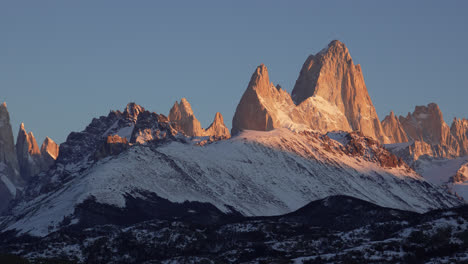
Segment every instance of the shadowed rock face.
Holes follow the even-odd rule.
[[[23,123],[22,122],[18,133],[16,147],[16,152],[20,170],[21,177],[26,181],[28,181],[34,176],[49,169],[54,164],[59,152],[59,146],[50,138],[46,137],[40,149],[32,132],[27,132]]]
[[[468,155],[468,120],[464,118],[463,119],[459,119],[455,118],[451,126],[450,130],[452,135],[454,136],[458,143],[461,150],[461,154],[464,155]]]
[[[37,174],[41,171],[41,153],[38,146],[35,138],[32,132],[27,133],[25,129],[24,124],[22,123],[18,132],[16,147],[16,152],[21,174],[23,178],[27,181],[33,176]]]
[[[230,134],[228,128],[224,124],[223,118],[220,112],[216,113],[215,118],[212,124],[206,130],[202,128],[200,122],[197,120],[189,103],[185,98],[182,98],[180,103],[176,101],[170,111],[168,118],[170,121],[172,126],[178,131],[183,132],[186,136],[193,137],[200,137],[207,136],[219,138],[230,138]]]
[[[45,168],[50,168],[55,162],[59,154],[59,145],[54,142],[53,140],[48,137],[46,137],[41,147],[41,155],[43,160],[43,164]]]
[[[4,163],[8,167],[10,168],[12,174],[9,175],[14,182],[20,182],[20,179],[18,163],[15,151],[14,138],[13,139],[12,126],[11,128],[9,113],[7,109],[6,103],[0,104],[0,162]]]
[[[20,176],[18,163],[15,151],[14,140],[10,120],[9,113],[7,109],[6,103],[0,104],[0,174],[1,178],[0,183],[0,212],[3,211],[8,204],[10,200],[16,196],[16,186],[24,184]]]

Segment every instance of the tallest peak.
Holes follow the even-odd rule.
[[[339,46],[345,46],[345,44],[338,40],[332,40],[328,45],[328,47]]]
[[[319,55],[323,55],[328,53],[335,54],[344,54],[344,56],[346,59],[350,59],[349,51],[344,43],[338,40],[334,40],[330,42],[327,47],[320,51],[316,56]]]

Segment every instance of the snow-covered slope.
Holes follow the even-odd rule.
[[[308,132],[295,133],[287,129],[276,129],[268,132],[244,131],[234,138],[201,146],[177,141],[170,141],[163,144],[156,142],[143,145],[137,144],[116,156],[110,156],[94,162],[86,169],[75,170],[62,185],[42,193],[37,197],[18,203],[11,212],[11,216],[3,220],[3,230],[15,229],[23,233],[42,236],[59,228],[63,223],[73,224],[80,221],[74,213],[76,206],[93,196],[98,203],[122,207],[126,206],[125,196],[142,197],[142,193],[153,193],[172,202],[197,201],[213,204],[223,212],[234,210],[248,216],[275,215],[291,212],[311,201],[333,195],[344,194],[375,203],[382,206],[422,212],[435,208],[441,208],[461,204],[459,200],[427,182],[400,160],[381,147],[377,141],[363,137],[356,133],[329,133],[329,136]]]
[[[416,160],[413,166],[417,172],[421,174],[426,180],[436,185],[444,187],[466,200],[468,200],[468,156],[462,157],[451,159],[426,157]]]

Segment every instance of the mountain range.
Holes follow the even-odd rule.
[[[44,239],[57,239],[69,230],[98,230],[107,225],[130,227],[149,221],[177,219],[183,222],[219,224],[249,218],[286,215],[318,200],[344,196],[385,208],[385,212],[405,211],[404,215],[415,215],[464,205],[468,195],[465,185],[468,179],[468,120],[456,118],[449,128],[438,105],[417,106],[412,114],[398,117],[392,112],[381,121],[369,96],[360,65],[355,65],[347,48],[342,42],[335,40],[318,53],[307,58],[291,93],[270,82],[267,66],[262,64],[255,69],[234,114],[230,132],[220,112],[216,113],[212,124],[207,128],[202,128],[186,98],[175,102],[168,115],[154,113],[135,103],[130,103],[121,111],[111,111],[107,116],[95,117],[83,131],[70,133],[60,147],[47,137],[40,150],[33,134],[21,124],[15,145],[6,104],[0,105],[0,209],[2,213],[0,220],[0,248],[13,248],[22,256],[28,251],[18,251],[25,238],[34,237],[37,244]],[[91,258],[81,250],[82,262]],[[114,263],[125,263],[125,259],[120,258]],[[360,227],[370,224],[361,222]]]

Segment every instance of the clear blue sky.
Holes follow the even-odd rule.
[[[21,122],[25,122],[27,131],[33,131],[40,145],[46,135],[61,143],[71,131],[81,131],[95,117],[108,114],[111,109],[121,109],[132,100],[150,110],[167,115],[174,101],[186,96],[204,127],[209,126],[217,110],[222,113],[229,128],[236,107],[256,66],[263,62],[268,68],[272,81],[291,91],[303,63],[308,55],[319,51],[334,39],[339,39],[347,45],[355,62],[361,64],[368,90],[381,120],[392,109],[399,115],[413,111],[414,106],[435,102],[439,104],[449,125],[454,117],[468,117],[468,1],[209,1],[0,1],[0,101],[7,101],[15,136]]]

